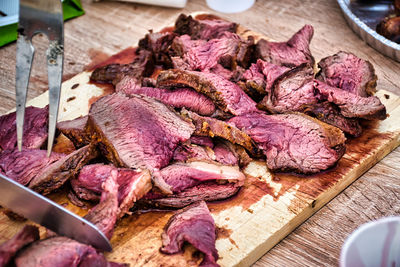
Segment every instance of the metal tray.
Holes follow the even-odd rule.
[[[391,11],[390,9],[392,1],[378,1],[344,0],[337,0],[338,3],[343,12],[345,18],[352,29],[357,34],[372,47],[381,53],[399,62],[400,62],[400,44],[391,41],[376,32],[376,25]]]

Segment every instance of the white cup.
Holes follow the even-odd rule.
[[[364,224],[352,233],[346,240],[342,248],[340,259],[340,267],[373,267],[377,266],[386,267],[400,267],[400,217],[388,217]]]
[[[212,9],[219,12],[226,13],[236,13],[244,11],[248,9],[254,4],[255,0],[206,0],[207,5]]]

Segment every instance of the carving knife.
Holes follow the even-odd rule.
[[[88,221],[73,213],[43,196],[20,184],[5,176],[0,173],[0,205],[9,209],[16,213],[25,217],[61,235],[69,237],[83,243],[91,245],[96,248],[105,251],[111,251],[112,248],[107,238],[98,228]]]

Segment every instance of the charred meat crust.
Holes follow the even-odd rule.
[[[237,144],[245,148],[251,155],[255,156],[259,156],[261,153],[254,142],[249,135],[244,132],[240,130],[236,127],[224,121],[219,120],[214,118],[204,117],[197,114],[193,112],[182,110],[181,114],[186,117],[192,120],[195,126],[195,130],[194,134],[201,136],[218,137],[228,140],[232,143]]]
[[[77,148],[81,147],[85,145],[89,144],[91,139],[86,132],[86,128],[88,119],[87,115],[72,120],[62,121],[58,123],[57,124],[57,129],[72,141]]]
[[[82,167],[98,155],[96,145],[90,144],[79,149],[65,157],[60,159],[52,164],[37,176],[31,180],[28,186],[31,189],[44,195],[48,194],[62,186],[67,180],[77,174]]]
[[[130,76],[140,80],[143,77],[149,76],[153,73],[154,69],[154,60],[151,51],[141,50],[137,56],[132,63],[126,64],[110,64],[106,66],[95,69],[91,74],[90,79],[92,82],[103,83],[112,83],[114,86],[126,76]]]

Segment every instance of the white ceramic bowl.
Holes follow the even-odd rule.
[[[236,13],[244,11],[248,9],[254,4],[255,0],[206,0],[207,5],[212,9],[219,12],[224,13]]]
[[[400,267],[400,217],[387,217],[363,225],[353,232],[346,240],[342,248],[340,259],[340,267],[373,267],[377,266],[388,267]]]

